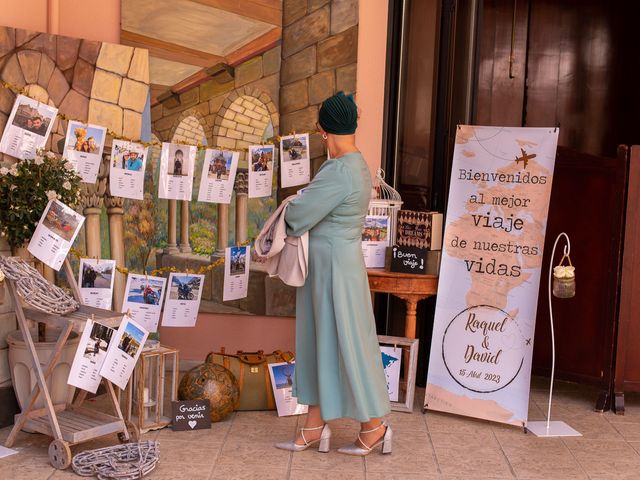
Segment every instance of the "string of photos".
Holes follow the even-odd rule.
[[[176,267],[163,267],[139,275],[112,260],[91,259],[84,257],[72,247],[85,219],[71,207],[75,205],[75,193],[72,198],[64,192],[77,192],[78,182],[96,183],[107,135],[113,138],[109,169],[109,189],[112,196],[140,200],[144,199],[144,177],[150,146],[161,146],[158,189],[158,198],[191,201],[197,152],[205,150],[198,201],[213,203],[231,203],[240,153],[248,151],[248,198],[268,197],[272,195],[276,142],[280,143],[281,185],[286,188],[310,182],[309,136],[311,132],[274,137],[265,142],[241,149],[223,148],[208,148],[200,143],[144,141],[123,136],[106,127],[71,118],[55,108],[32,97],[27,89],[2,81],[0,86],[15,93],[16,98],[0,140],[0,151],[19,160],[9,168],[0,167],[0,181],[15,178],[55,159],[68,170],[74,172],[73,178],[62,172],[59,190],[46,190],[46,205],[27,207],[31,227],[26,227],[20,238],[13,234],[11,245],[28,242],[28,252],[55,270],[60,270],[69,252],[80,259],[79,283],[87,304],[105,307],[111,305],[114,270],[128,276],[122,311],[130,311],[136,319],[150,331],[156,331],[165,295],[165,284],[169,285],[164,310],[163,325],[186,326],[195,322],[205,274],[224,264],[223,302],[247,297],[251,247],[246,243],[226,248],[224,257],[194,270],[179,271]],[[66,122],[65,142],[60,161],[52,152],[43,153],[56,118]],[[105,272],[110,268],[111,287],[104,289]],[[15,182],[5,182],[9,193],[16,187]],[[184,300],[197,302],[188,307]],[[169,273],[169,279],[160,276]]]
[[[45,146],[56,118],[68,123],[62,155],[72,163],[84,183],[96,183],[107,135],[112,138],[111,157],[109,172],[110,192],[113,196],[138,200],[144,199],[144,175],[150,147],[161,147],[160,168],[157,198],[192,201],[197,152],[205,151],[200,185],[197,200],[201,202],[229,204],[231,200],[240,153],[247,152],[248,174],[248,198],[268,197],[272,195],[274,166],[276,159],[276,146],[280,146],[281,187],[293,187],[310,182],[309,134],[318,133],[313,131],[273,137],[260,143],[242,148],[217,147],[211,148],[199,142],[195,143],[179,140],[171,142],[145,141],[124,136],[106,127],[90,124],[85,120],[71,118],[52,106],[43,103],[32,97],[27,89],[7,82],[0,82],[0,86],[16,94],[16,99],[0,142],[0,151],[22,160],[34,158],[36,151]]]
[[[157,146],[161,146],[163,142],[153,141],[144,141],[140,139],[135,139],[118,134],[112,130],[107,128],[108,135],[115,139],[138,143],[146,147]],[[0,87],[11,91],[17,95],[22,95],[37,101],[32,97],[27,89],[5,81],[0,80]],[[79,119],[71,118],[61,112],[57,112],[56,116],[62,120],[67,121],[73,121],[86,124],[86,122]],[[199,142],[194,143],[183,141],[176,141],[175,143],[186,145],[196,146],[199,150],[203,150],[209,147]],[[282,136],[276,135],[266,140],[261,144],[270,145],[278,143],[282,140]],[[291,135],[314,134],[319,132],[314,130],[295,133],[295,131],[291,132]],[[249,148],[224,148],[227,150],[241,152],[247,152]]]

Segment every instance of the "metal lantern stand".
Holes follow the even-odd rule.
[[[550,318],[552,351],[552,364],[550,385],[547,417],[547,421],[532,421],[527,423],[526,429],[538,437],[558,437],[581,436],[583,435],[562,421],[551,421],[551,411],[555,370],[555,344],[552,299],[552,285],[553,263],[556,247],[560,239],[564,237],[567,243],[564,248],[564,255],[568,257],[570,254],[570,240],[567,234],[562,232],[557,237],[554,244],[550,260],[548,284],[548,297]]]
[[[120,440],[128,442],[131,435],[136,436],[133,426],[125,422],[117,398],[116,392],[111,382],[103,379],[115,416],[95,410],[82,407],[87,391],[81,390],[73,403],[54,405],[46,382],[58,363],[65,343],[72,331],[82,332],[88,318],[92,317],[102,324],[116,329],[123,315],[115,312],[81,305],[79,309],[71,313],[63,315],[51,314],[28,308],[23,308],[17,290],[15,280],[6,277],[8,291],[14,306],[19,327],[29,351],[37,381],[31,392],[24,410],[15,416],[15,423],[4,445],[9,448],[13,445],[19,432],[23,428],[53,437],[48,452],[51,465],[58,469],[65,469],[70,465],[72,458],[70,446],[113,433],[118,433]],[[28,325],[28,320],[61,327],[62,329],[47,365],[41,366]],[[70,264],[65,259],[64,268],[73,290],[76,301],[80,302],[80,296]],[[40,395],[44,398],[44,408],[34,409],[35,402]]]

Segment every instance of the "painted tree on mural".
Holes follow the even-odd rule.
[[[124,208],[124,237],[127,268],[140,272],[146,269],[153,269],[155,265],[155,248],[162,248],[162,237],[166,235],[166,229],[158,228],[159,220],[164,216],[166,223],[166,208],[162,209],[157,199],[155,175],[157,170],[155,167],[157,158],[156,154],[159,149],[150,147],[151,156],[146,166],[145,179],[145,192],[143,201],[126,200]]]
[[[189,237],[191,246],[193,253],[201,255],[211,255],[214,251],[216,246],[217,232],[217,208],[216,204],[193,201],[190,206],[190,212],[191,218],[189,230]],[[201,173],[205,154],[204,150],[199,150],[196,160],[196,166],[194,182],[194,192],[198,192],[199,188]],[[205,135],[200,125],[198,131],[202,130],[202,135]],[[204,141],[199,140],[206,145],[206,137]]]
[[[126,249],[127,260],[129,267],[138,270],[146,270],[153,253],[154,247],[157,243],[156,236],[157,231],[155,226],[156,206],[153,196],[149,193],[144,193],[144,201],[134,201],[128,202],[125,215],[125,222],[130,225],[135,222],[136,228],[126,228],[124,234]]]

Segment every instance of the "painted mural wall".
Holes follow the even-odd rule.
[[[93,123],[109,128],[118,135],[124,135],[139,138],[143,112],[147,99],[149,87],[148,52],[144,49],[8,27],[0,27],[0,80],[16,87],[25,89],[28,95],[43,103],[57,107],[61,113],[70,118]],[[81,197],[82,213],[103,216],[100,230],[102,253],[103,257],[109,257],[111,253],[105,204],[109,199],[106,178],[106,168],[102,168],[97,184],[84,184]],[[16,328],[14,318],[13,307],[6,297],[0,304],[0,386],[9,379],[9,373],[6,367],[6,333]],[[67,125],[66,121],[56,117],[46,148],[56,153],[62,152]],[[4,129],[16,96],[9,88],[0,88],[0,130]],[[78,249],[85,253],[85,236],[84,227],[75,244]],[[0,237],[0,255],[12,255],[9,247]],[[0,161],[1,166],[8,166],[16,161],[13,157],[2,155]],[[110,152],[110,137],[105,152]]]

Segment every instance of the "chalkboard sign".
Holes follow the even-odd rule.
[[[172,426],[173,430],[178,431],[202,429],[209,429],[211,426],[211,415],[210,417],[211,408],[209,400],[190,400],[188,401],[176,401],[172,402]]]
[[[391,250],[391,260],[390,271],[395,272],[404,273],[423,274],[427,274],[427,257],[428,251],[422,248],[394,245]]]

